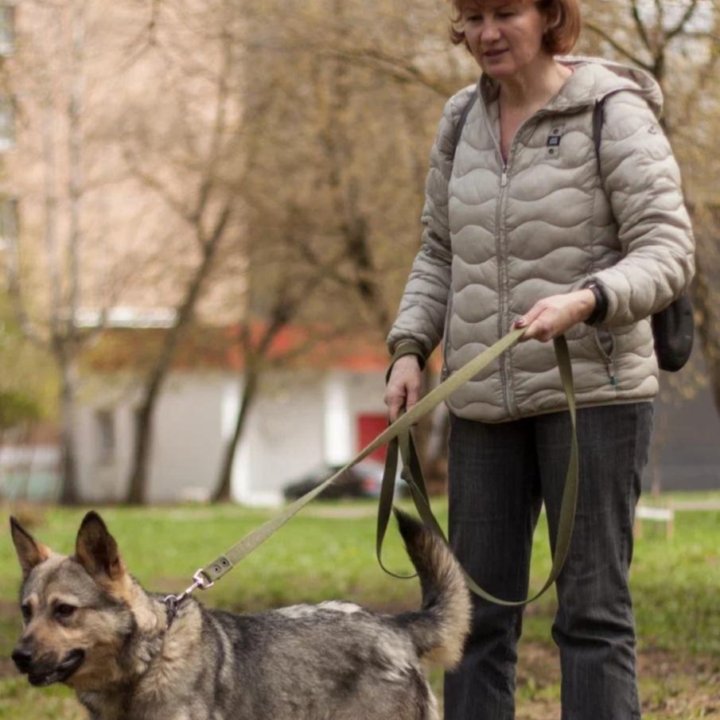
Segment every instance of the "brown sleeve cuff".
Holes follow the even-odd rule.
[[[422,371],[426,365],[425,355],[422,346],[413,340],[402,340],[396,346],[391,358],[390,363],[385,376],[386,382],[389,378],[390,373],[395,362],[400,358],[407,355],[415,355]]]

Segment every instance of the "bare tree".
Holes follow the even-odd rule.
[[[290,347],[280,355],[272,352],[274,342],[282,332],[300,312],[303,304],[307,299],[307,294],[302,290],[294,293],[286,286],[275,295],[274,303],[263,323],[255,326],[250,318],[240,325],[238,341],[241,354],[243,359],[239,390],[241,400],[231,436],[226,445],[217,484],[212,496],[213,502],[223,502],[231,499],[233,469],[238,445],[246,427],[250,412],[257,399],[264,373],[269,369],[285,365],[292,358],[302,354],[305,348]]]
[[[183,16],[183,23],[195,22],[196,41],[205,44],[204,63],[194,66],[181,58],[179,82],[202,83],[205,93],[213,97],[211,112],[202,124],[202,115],[192,114],[189,103],[181,102],[175,112],[191,115],[199,123],[194,129],[185,124],[183,129],[188,135],[174,133],[168,137],[171,143],[187,143],[189,152],[178,161],[178,153],[167,152],[175,162],[168,173],[168,160],[161,157],[164,147],[147,149],[147,135],[139,129],[135,144],[126,146],[125,156],[132,173],[163,199],[167,206],[182,222],[194,246],[191,260],[185,270],[185,278],[175,310],[175,320],[164,335],[162,346],[143,383],[142,396],[136,411],[134,452],[126,501],[134,505],[146,502],[153,433],[153,415],[176,350],[195,312],[223,246],[239,231],[236,220],[239,199],[232,178],[232,159],[237,149],[237,99],[230,84],[237,71],[238,56],[233,29],[232,3],[220,0],[217,4],[193,14],[193,8],[181,7],[187,14]],[[168,56],[183,49],[168,43],[165,50]],[[202,22],[214,15],[216,20],[201,31]],[[153,167],[149,168],[148,156],[152,159]]]
[[[79,308],[81,276],[79,256],[83,235],[80,219],[84,188],[82,171],[84,138],[83,120],[86,0],[74,0],[53,7],[58,56],[52,57],[55,67],[41,77],[43,91],[35,108],[42,116],[41,142],[44,177],[44,207],[43,228],[48,290],[46,324],[34,319],[30,307],[31,303],[23,285],[19,245],[23,234],[17,233],[18,241],[10,250],[6,266],[9,290],[21,328],[29,339],[50,352],[55,361],[60,377],[61,479],[60,501],[67,504],[78,502],[75,420],[78,377],[78,357],[89,336],[81,334],[76,322]],[[67,65],[67,72],[59,74],[67,91],[59,96],[56,82],[59,68]],[[66,140],[62,140],[59,126],[63,126]],[[66,20],[69,29],[65,35]]]

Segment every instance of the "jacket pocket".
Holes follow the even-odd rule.
[[[592,336],[596,347],[605,366],[611,384],[615,385],[616,381],[613,356],[615,351],[616,341],[614,335],[609,330],[598,328],[592,328]]]
[[[443,362],[441,374],[441,381],[445,380],[449,375],[448,360],[450,325],[452,315],[452,311],[454,294],[450,292],[445,316],[443,344]]]

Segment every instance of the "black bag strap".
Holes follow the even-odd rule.
[[[604,122],[604,104],[607,96],[605,96],[596,101],[593,109],[592,126],[593,140],[598,172],[598,174],[602,180],[602,170],[600,156],[602,126]]]
[[[469,114],[478,97],[478,93],[477,88],[474,88],[470,94],[466,103],[462,110],[457,123],[455,126],[453,136],[452,157],[453,163],[460,139]]]

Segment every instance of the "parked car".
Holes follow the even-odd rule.
[[[368,458],[361,461],[352,467],[322,492],[318,498],[328,500],[346,498],[377,498],[380,494],[384,468],[383,464],[376,460]],[[313,489],[341,469],[342,465],[334,465],[324,464],[300,477],[285,484],[283,488],[283,493],[286,500],[295,500]],[[396,492],[401,492],[401,486],[405,483],[398,477],[396,484]]]

